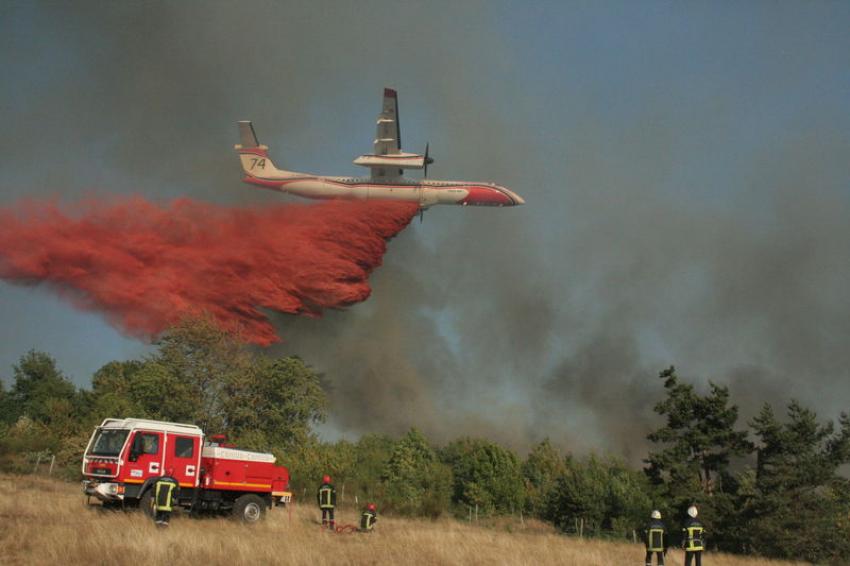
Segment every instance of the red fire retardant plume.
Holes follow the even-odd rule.
[[[52,203],[32,202],[0,210],[0,276],[7,281],[27,285],[46,283],[80,308],[104,313],[110,322],[133,336],[150,339],[185,316],[209,312],[223,328],[241,331],[244,339],[264,346],[279,340],[270,322],[257,306],[298,315],[319,316],[323,309],[344,307],[367,299],[371,291],[368,281],[369,273],[381,264],[388,240],[406,227],[418,208],[412,203],[331,201],[310,205],[282,205],[260,208],[234,208],[181,199],[164,206],[137,198],[106,203],[87,203],[69,212]]]

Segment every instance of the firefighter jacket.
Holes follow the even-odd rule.
[[[336,492],[334,486],[331,484],[322,484],[317,493],[317,500],[318,504],[321,509],[333,509],[336,505]]]
[[[377,512],[369,510],[364,510],[361,516],[360,527],[360,531],[371,531],[377,521]]]
[[[172,511],[173,502],[179,491],[179,483],[173,478],[169,476],[164,476],[157,479],[154,486],[154,507],[156,511],[164,511],[168,512]]]
[[[660,520],[652,520],[647,526],[644,532],[644,540],[647,552],[662,552],[666,551],[668,545],[667,544],[666,529],[664,523]]]
[[[704,527],[698,519],[694,518],[689,518],[683,529],[683,546],[686,552],[694,552],[704,550]]]

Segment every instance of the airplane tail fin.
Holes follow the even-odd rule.
[[[241,144],[242,148],[253,148],[260,147],[251,121],[239,121],[238,124]]]
[[[292,176],[293,172],[278,169],[268,156],[268,146],[259,144],[251,121],[239,121],[238,126],[241,143],[234,146],[240,157],[241,164],[247,181],[251,178],[274,179]]]

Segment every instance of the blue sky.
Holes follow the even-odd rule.
[[[332,174],[358,174],[350,160],[369,150],[383,86],[398,88],[404,149],[420,151],[431,142],[433,178],[493,180],[517,190],[529,204],[516,210],[432,210],[392,242],[369,302],[318,321],[275,318],[285,343],[271,353],[298,353],[326,374],[334,386],[329,433],[353,436],[368,430],[399,432],[414,424],[441,439],[460,433],[491,435],[520,448],[546,435],[576,450],[611,450],[629,454],[652,422],[651,405],[660,393],[654,374],[671,363],[702,388],[709,378],[732,386],[746,412],[766,400],[780,405],[795,396],[832,417],[847,406],[850,316],[847,214],[850,208],[850,4],[834,2],[436,2],[315,2],[305,5],[270,2],[161,2],[63,5],[13,2],[0,6],[0,108],[5,132],[0,141],[0,202],[8,207],[23,197],[76,199],[87,194],[139,194],[161,200],[184,196],[234,205],[277,202],[283,197],[242,186],[233,149],[236,119],[251,119],[276,160],[289,168]],[[143,355],[149,347],[114,330],[99,314],[78,312],[49,289],[0,283],[0,374],[8,380],[12,364],[29,348],[49,351],[78,385],[88,385],[91,373],[106,361]]]

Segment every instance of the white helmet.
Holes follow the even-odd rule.
[[[690,517],[695,518],[697,517],[698,513],[697,507],[693,505],[688,508],[687,513]]]
[[[661,519],[661,514],[659,510],[653,510],[651,514],[651,518],[654,519]]]

